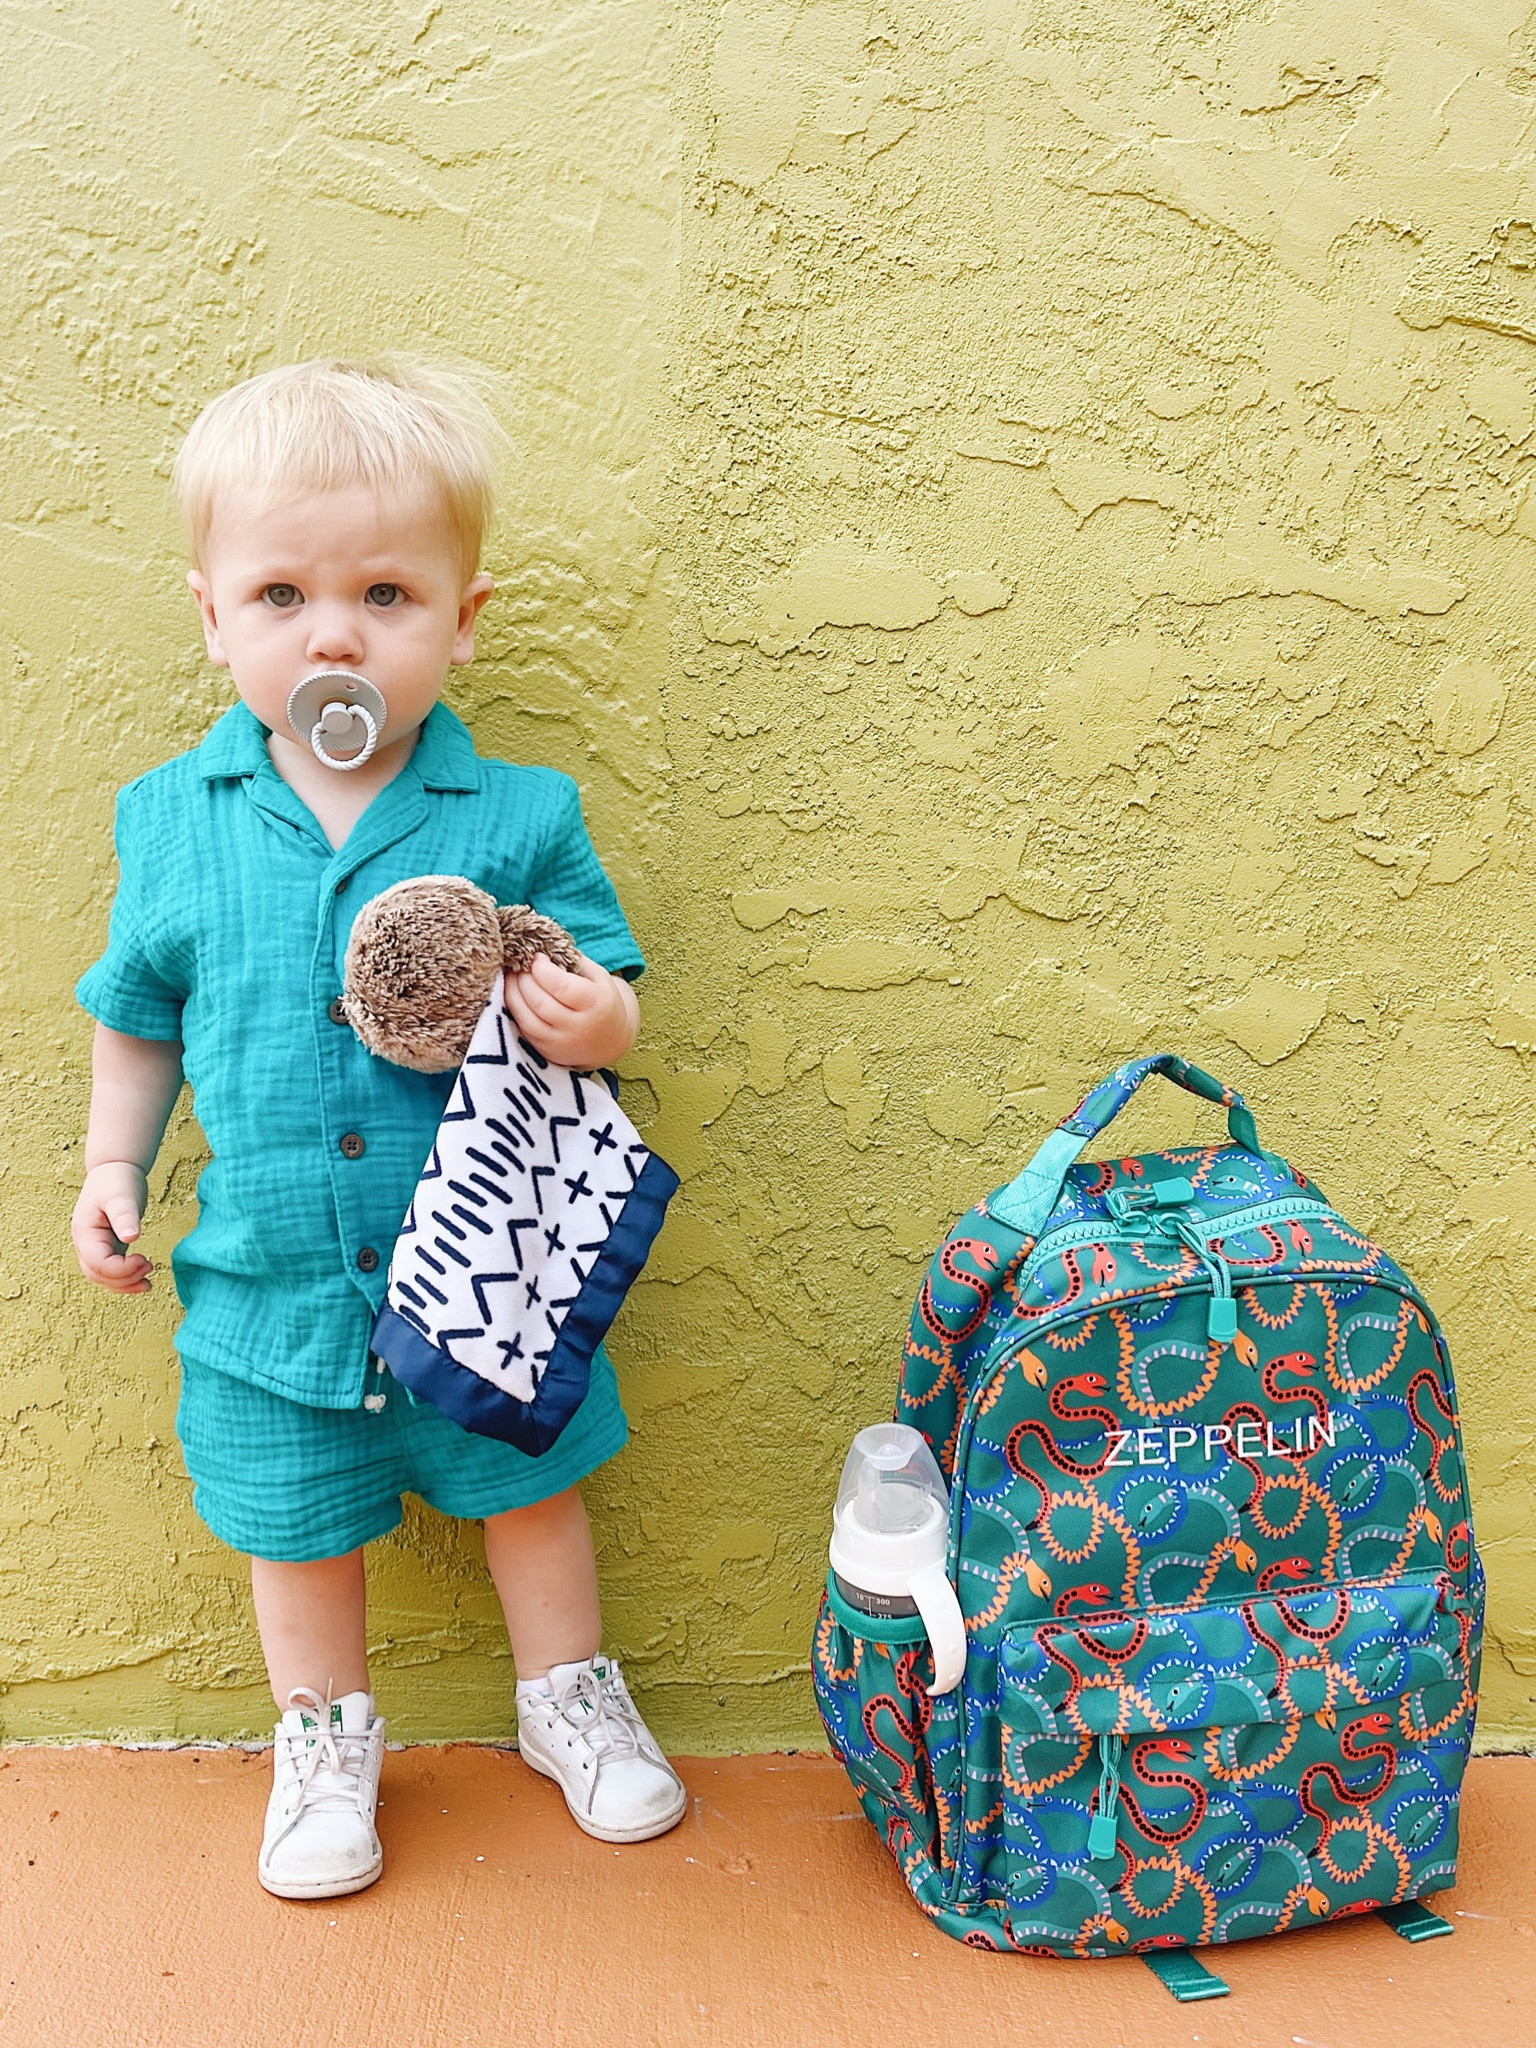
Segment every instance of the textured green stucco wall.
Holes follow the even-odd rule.
[[[114,787],[201,736],[228,692],[203,661],[164,480],[176,439],[205,398],[244,372],[312,352],[403,345],[462,354],[492,371],[517,446],[481,660],[451,690],[485,747],[570,769],[653,965],[628,1100],[686,1185],[615,1343],[635,1442],[591,1487],[612,1640],[673,1744],[730,1749],[815,1738],[804,1665],[830,1493],[850,1430],[888,1411],[906,1308],[930,1244],[1118,1056],[1167,1044],[1244,1088],[1267,1133],[1422,1280],[1454,1343],[1493,1600],[1482,1740],[1536,1738],[1530,1342],[1536,1335],[1536,889],[1532,877],[1532,568],[1536,563],[1536,17],[1510,1],[895,0],[889,5],[629,0],[101,1],[10,10],[1,289],[6,984],[0,1403],[0,1735],[236,1736],[270,1719],[241,1568],[193,1519],[173,1435],[172,1301],[114,1302],[75,1277],[64,1234],[84,1129],[88,1029],[69,992],[105,929]],[[511,1668],[474,1537],[419,1510],[372,1555],[379,1694],[397,1735],[506,1734]],[[183,1107],[155,1176],[151,1252],[187,1226],[200,1139]],[[1165,1101],[1137,1108],[1124,1143],[1188,1134],[1199,1114]]]

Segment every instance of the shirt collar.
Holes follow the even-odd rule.
[[[426,790],[474,793],[480,786],[478,758],[468,728],[445,704],[437,703],[425,720],[409,763]],[[256,774],[267,764],[266,729],[244,703],[237,703],[218,720],[196,751],[204,780],[243,779]]]
[[[439,702],[432,709],[423,725],[410,761],[425,789],[449,792],[476,792],[480,787],[479,764],[471,734],[463,722],[445,705]]]
[[[220,717],[196,751],[201,774],[205,780],[247,777],[258,772],[268,759],[265,742],[267,731],[243,703],[237,703]]]

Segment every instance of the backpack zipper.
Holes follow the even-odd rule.
[[[1336,1214],[1330,1204],[1316,1198],[1299,1196],[1273,1200],[1237,1211],[1226,1217],[1191,1219],[1191,1226],[1207,1239],[1242,1235],[1254,1220],[1287,1222],[1305,1215]],[[1149,1227],[1134,1231],[1110,1218],[1103,1230],[1090,1229],[1077,1219],[1059,1226],[1038,1239],[1025,1268],[1032,1269],[1058,1238],[1068,1240],[1061,1248],[1103,1243],[1132,1243],[1160,1233]],[[1159,1213],[1155,1210],[1140,1211],[1149,1221]]]
[[[1200,1251],[1190,1244],[1212,1281],[1212,1310],[1223,1304],[1214,1328],[1208,1314],[1208,1332],[1214,1342],[1229,1343],[1237,1331],[1229,1268],[1232,1262],[1224,1255],[1209,1253],[1209,1239],[1241,1235],[1257,1221],[1281,1223],[1307,1216],[1334,1215],[1331,1205],[1313,1198],[1300,1197],[1251,1206],[1222,1219],[1205,1219],[1190,1223],[1190,1234],[1204,1237],[1207,1249]],[[1161,1233],[1149,1228],[1131,1230],[1121,1226],[1086,1231],[1079,1222],[1061,1226],[1039,1239],[1025,1267],[1025,1275],[1035,1270],[1044,1253],[1058,1257],[1061,1252],[1090,1246],[1133,1245]],[[1009,1348],[988,1362],[989,1369],[968,1397],[963,1422],[970,1421],[974,1404],[997,1371],[1038,1332],[1025,1329],[1008,1339]],[[1154,1285],[1122,1297],[1125,1304],[1160,1291]],[[1237,1286],[1262,1284],[1264,1275],[1248,1280],[1238,1276]],[[1071,1313],[1090,1312],[1087,1304],[1080,1311],[1075,1304]],[[1174,1231],[1176,1241],[1189,1242]]]
[[[1470,1603],[1470,1594],[1457,1587],[1449,1572],[1439,1566],[1421,1566],[1390,1576],[1381,1575],[1335,1580],[1319,1580],[1266,1594],[1254,1592],[1231,1599],[1202,1601],[1196,1609],[1176,1604],[1153,1605],[1131,1609],[1097,1610],[1092,1614],[1066,1618],[1068,1630],[1079,1628],[1090,1632],[1144,1618],[1197,1614],[1213,1609],[1249,1607],[1264,1599],[1290,1603],[1316,1594],[1355,1589],[1384,1590],[1407,1586],[1434,1586],[1437,1590],[1436,1612],[1455,1613]],[[1001,1632],[999,1646],[1022,1634],[1032,1634],[1042,1627],[1062,1625],[1059,1618],[1044,1615],[1032,1621],[1016,1621]]]

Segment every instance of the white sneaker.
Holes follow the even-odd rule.
[[[617,1664],[600,1654],[587,1661],[556,1666],[548,1673],[547,1692],[540,1686],[519,1686],[517,1699],[519,1748],[529,1767],[558,1783],[577,1826],[599,1840],[617,1843],[639,1842],[661,1834],[678,1824],[687,1808],[687,1793],[635,1708]]]
[[[274,1895],[292,1899],[321,1899],[352,1893],[370,1886],[382,1873],[383,1855],[374,1824],[386,1723],[374,1715],[372,1695],[356,1691],[332,1703],[307,1688],[296,1690],[275,1730],[274,1778],[257,1872],[261,1885]]]

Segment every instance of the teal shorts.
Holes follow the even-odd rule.
[[[394,1529],[402,1519],[402,1494],[413,1493],[446,1516],[478,1520],[553,1497],[623,1449],[628,1433],[612,1367],[601,1345],[593,1358],[589,1393],[553,1447],[536,1459],[501,1441],[473,1435],[411,1394],[387,1372],[369,1375],[369,1393],[385,1395],[382,1409],[309,1407],[185,1357],[176,1423],[198,1515],[216,1536],[235,1550],[272,1561],[304,1562],[341,1556]]]

